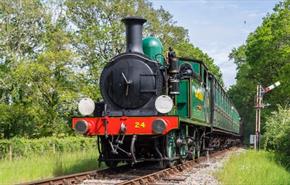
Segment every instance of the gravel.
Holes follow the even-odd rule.
[[[228,160],[231,155],[238,155],[243,152],[245,152],[245,149],[238,148],[240,149],[229,151],[222,155],[216,157],[210,158],[206,161],[186,172],[176,175],[179,176],[185,177],[187,178],[183,181],[170,181],[172,180],[160,181],[156,182],[156,184],[160,184],[175,185],[179,184],[184,185],[220,185],[219,181],[217,179],[213,174],[223,167],[223,166],[227,160]],[[114,184],[122,182],[122,180],[120,180],[112,178],[106,178],[108,179],[92,180],[88,180],[84,181],[81,185],[105,185]]]
[[[177,183],[173,183],[175,184],[190,185],[218,185],[220,184],[216,177],[213,174],[218,170],[222,168],[225,163],[229,158],[232,155],[237,155],[240,153],[245,151],[245,149],[239,149],[232,151],[230,151],[221,156],[208,159],[207,161],[202,163],[201,167],[197,168],[194,168],[190,171],[188,171],[188,174],[190,174],[185,181]]]

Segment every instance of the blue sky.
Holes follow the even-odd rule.
[[[237,47],[244,44],[249,33],[254,31],[262,22],[262,18],[269,12],[271,14],[273,7],[280,1],[276,0],[178,0],[151,0],[155,8],[159,8],[161,6],[172,14],[175,21],[177,21],[177,25],[183,26],[188,29],[191,42],[196,46],[200,48],[205,52],[209,54],[210,57],[214,58],[215,62],[220,68],[223,74],[223,78],[226,86],[228,87],[235,83],[236,67],[231,61],[228,61],[228,56],[232,48]]]

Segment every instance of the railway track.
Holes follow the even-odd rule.
[[[129,165],[124,165],[119,167],[114,170],[108,169],[101,170],[97,170],[85,172],[53,178],[30,182],[21,184],[22,185],[67,185],[71,184],[92,185],[94,184],[99,185],[105,184],[104,185],[112,184],[125,185],[149,184],[154,185],[176,184],[179,182],[185,181],[187,177],[191,175],[189,172],[192,168],[202,168],[204,164],[201,164],[210,158],[214,158],[222,155],[229,151],[235,150],[236,147],[231,148],[220,151],[215,152],[206,156],[203,156],[195,160],[191,160],[177,165],[173,167],[160,170],[157,166],[149,163],[142,163],[138,164],[133,168]]]

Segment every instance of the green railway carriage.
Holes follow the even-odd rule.
[[[223,88],[212,74],[208,70],[206,66],[200,61],[194,59],[178,58],[178,66],[181,71],[185,68],[191,68],[195,75],[185,76],[180,80],[179,87],[180,93],[177,97],[176,102],[177,106],[175,114],[180,115],[180,121],[182,122],[210,127],[214,130],[222,132],[228,132],[234,134],[239,134],[240,124],[240,118],[238,113],[236,109]]]

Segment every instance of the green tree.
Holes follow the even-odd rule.
[[[256,89],[256,85],[261,84],[264,88],[279,80],[281,82],[281,86],[271,92],[264,95],[264,101],[272,105],[263,110],[262,119],[263,124],[265,121],[265,117],[273,111],[277,109],[277,104],[281,104],[283,106],[289,104],[290,100],[290,87],[289,89],[290,79],[289,73],[290,71],[290,67],[289,63],[290,59],[290,0],[285,0],[275,6],[273,14],[268,14],[263,20],[262,25],[258,27],[255,31],[248,36],[246,43],[238,48],[234,48],[229,56],[236,65],[238,70],[236,78],[238,83],[230,88],[229,93],[238,109],[244,121],[245,131],[245,137],[248,138],[249,133],[254,133],[255,113],[254,104]]]
[[[0,138],[8,138],[16,136],[33,137],[47,136],[70,132],[65,123],[69,121],[73,115],[77,115],[76,110],[76,103],[82,96],[89,96],[95,99],[100,98],[99,87],[99,76],[104,66],[111,58],[125,50],[125,30],[120,20],[129,15],[135,15],[144,17],[149,20],[145,25],[144,37],[152,34],[159,37],[163,44],[165,49],[171,46],[180,54],[203,60],[216,75],[221,79],[221,74],[217,66],[213,65],[213,59],[190,43],[187,30],[177,25],[170,13],[162,8],[154,9],[151,3],[145,0],[130,1],[120,0],[113,1],[107,0],[88,0],[82,1],[64,0],[60,1],[54,0],[45,1],[39,0],[18,0],[14,1],[0,1],[0,45],[0,129]]]
[[[236,65],[238,70],[241,66],[247,62],[246,55],[245,53],[246,47],[245,45],[242,45],[238,48],[233,48],[230,54],[229,55],[229,59],[233,61]]]
[[[210,71],[214,74],[217,79],[221,84],[222,85],[224,85],[222,78],[222,74],[218,66],[214,64],[214,60],[205,53],[201,51],[198,47],[196,47],[192,44],[187,41],[188,42],[178,42],[175,47],[177,51],[177,54],[180,56],[197,59],[202,61],[206,64]]]
[[[15,136],[37,137],[66,132],[68,131],[65,123],[72,114],[77,97],[76,95],[79,91],[78,80],[75,68],[77,62],[71,49],[70,38],[69,33],[66,32],[66,20],[64,16],[60,15],[53,20],[52,12],[47,11],[47,5],[39,1],[1,1],[2,24],[3,32],[0,33],[0,39],[3,46],[0,51],[1,55],[1,66],[0,70],[1,80],[0,93],[1,97],[0,102],[0,109],[2,113],[0,117],[0,129],[3,134],[2,137],[7,138]]]
[[[40,41],[44,35],[44,30],[43,28],[46,17],[43,11],[43,7],[39,1],[33,1],[25,0],[19,1],[0,1],[0,28],[1,26],[0,38],[1,43],[0,52],[0,103],[2,118],[0,122],[1,133],[3,133],[3,137],[8,138],[24,132],[23,130],[28,130],[32,126],[29,121],[30,117],[25,110],[25,103],[23,100],[25,93],[22,87],[26,85],[20,81],[16,81],[12,75],[13,71],[18,67],[19,63],[26,61],[33,60],[42,49]]]
[[[114,56],[125,51],[125,46],[124,27],[120,20],[129,15],[142,16],[148,20],[144,27],[144,36],[153,35],[160,39],[164,46],[165,50],[170,46],[176,49],[179,54],[191,53],[190,57],[192,57],[204,60],[214,74],[216,74],[221,81],[221,74],[217,66],[213,64],[213,60],[196,47],[189,43],[188,31],[182,27],[177,26],[171,14],[162,8],[158,9],[154,9],[151,3],[145,0],[129,1],[122,0],[112,1],[89,0],[85,1],[79,1],[67,0],[66,5],[68,8],[67,14],[70,21],[74,26],[73,34],[74,40],[74,45],[83,63],[83,68],[87,69],[83,76],[86,85],[84,88],[84,94],[94,98],[100,98],[98,83],[99,76],[104,65]],[[187,50],[181,47],[186,46]],[[166,55],[166,50],[163,54]]]

